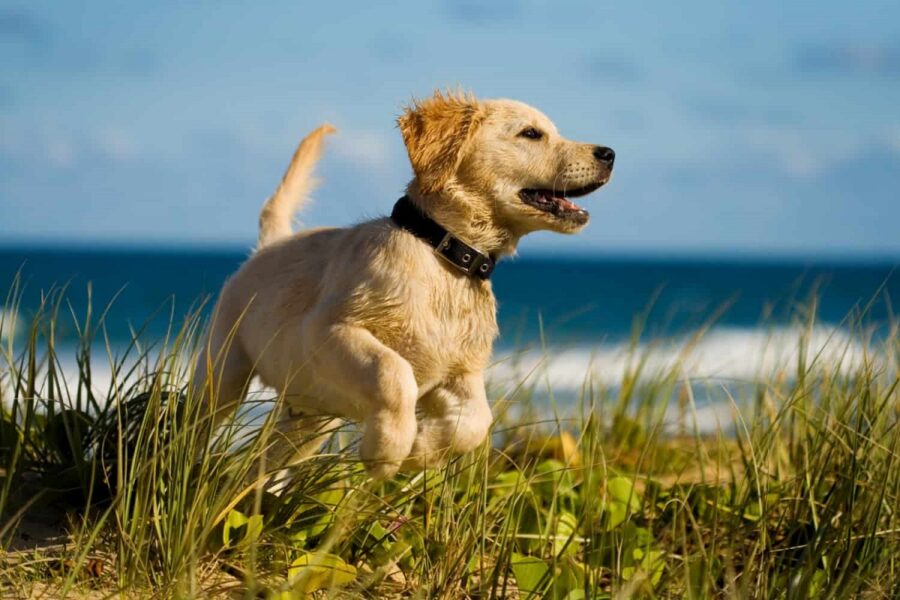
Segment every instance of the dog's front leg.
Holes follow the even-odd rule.
[[[455,378],[435,388],[419,400],[419,408],[422,415],[418,424],[418,432],[410,455],[403,465],[403,470],[419,470],[441,467],[451,456],[469,452],[481,444],[488,434],[492,421],[492,414],[486,395],[483,375],[479,372]]]
[[[317,379],[340,391],[340,396],[351,399],[353,406],[337,410],[337,414],[360,416],[364,422],[364,432],[360,448],[360,456],[370,474],[376,478],[392,478],[409,454],[416,434],[416,416],[415,411],[418,389],[412,366],[397,353],[383,344],[364,328],[343,324],[316,323],[315,319],[309,319],[305,328],[305,346],[309,360],[315,371]]]

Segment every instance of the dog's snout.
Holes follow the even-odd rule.
[[[615,158],[615,152],[611,148],[603,146],[595,146],[593,150],[593,156],[599,161],[605,163],[608,167],[612,168]]]

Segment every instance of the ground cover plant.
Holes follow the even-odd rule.
[[[898,456],[900,337],[894,324],[866,327],[863,318],[848,319],[834,353],[808,352],[806,339],[816,327],[814,310],[796,313],[797,356],[754,382],[689,381],[680,361],[650,373],[644,344],[635,344],[616,386],[601,385],[587,373],[579,397],[561,401],[538,368],[515,381],[496,382],[490,390],[496,418],[491,443],[441,469],[373,483],[355,460],[353,426],[338,431],[321,453],[292,467],[277,493],[271,492],[264,450],[282,443],[266,410],[253,403],[221,431],[206,435],[194,402],[184,392],[201,327],[200,310],[183,320],[172,315],[169,335],[145,343],[138,327],[128,349],[114,348],[105,335],[103,311],[74,315],[61,290],[52,291],[28,323],[11,323],[18,297],[15,285],[2,318],[0,453],[0,589],[4,598],[292,598],[315,597],[366,598],[892,598],[900,596],[900,474]],[[696,428],[699,393],[720,404],[732,418],[713,431]],[[703,329],[682,343],[685,361]],[[261,391],[254,397],[268,407],[282,402]],[[78,344],[61,346],[64,334]]]

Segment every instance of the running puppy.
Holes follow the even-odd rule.
[[[289,407],[305,415],[328,415],[364,422],[360,457],[373,478],[390,478],[403,469],[420,469],[439,465],[449,456],[472,450],[485,440],[492,418],[482,378],[498,331],[495,300],[489,278],[496,259],[513,253],[521,236],[539,229],[575,234],[588,223],[589,213],[569,199],[590,193],[609,181],[615,156],[611,148],[564,139],[545,115],[522,103],[509,100],[478,100],[472,96],[438,92],[409,106],[397,120],[415,175],[391,216],[344,228],[320,228],[291,233],[291,218],[304,204],[313,185],[312,171],[332,126],[323,125],[302,141],[278,189],[261,210],[258,250],[223,287],[196,371],[193,389],[200,391],[215,423],[221,421],[243,399],[249,379],[254,375],[283,394]],[[308,455],[310,444],[295,451]]]

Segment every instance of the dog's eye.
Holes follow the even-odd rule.
[[[539,131],[533,127],[529,127],[520,132],[518,136],[523,137],[533,140],[539,140],[544,135]]]

